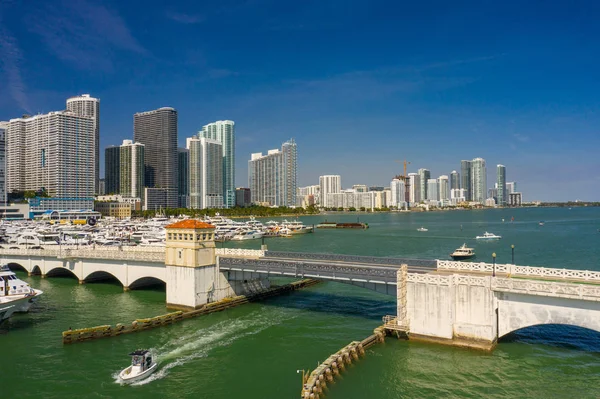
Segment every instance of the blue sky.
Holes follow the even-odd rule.
[[[485,158],[488,164],[488,186],[493,185],[496,163],[506,164],[508,181],[516,180],[525,200],[600,200],[600,23],[600,2],[484,1],[312,1],[290,2],[270,0],[169,2],[165,1],[0,0],[0,121],[21,115],[63,109],[66,97],[86,92],[101,99],[101,144],[102,148],[132,137],[132,114],[168,105],[178,109],[180,145],[206,123],[224,118],[236,121],[237,186],[247,185],[247,161],[252,152],[265,152],[293,136],[299,145],[299,185],[317,184],[320,174],[341,174],[344,187],[354,184],[386,185],[401,168],[394,160],[409,159],[411,172],[425,166],[436,176],[460,169],[460,159]]]

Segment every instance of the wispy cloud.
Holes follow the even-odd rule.
[[[61,7],[54,4],[42,8],[30,17],[30,25],[33,31],[38,34],[53,53],[60,59],[83,70],[87,68],[109,70],[113,68],[111,59],[115,50],[124,50],[147,55],[147,50],[140,45],[130,32],[125,22],[118,14],[102,4],[85,0],[81,0],[74,2],[63,0]]]
[[[167,18],[179,23],[184,24],[195,24],[203,22],[206,18],[202,15],[196,14],[189,14],[172,11],[168,11],[166,14]]]
[[[516,133],[517,134],[513,134],[513,136],[517,141],[524,142],[528,142],[530,138],[529,137],[529,136],[524,135]]]
[[[0,17],[0,67],[0,71],[3,71],[3,75],[6,85],[11,96],[21,109],[28,112],[31,112],[26,92],[25,85],[22,78],[20,65],[22,61],[22,56],[21,51],[16,40],[4,27],[3,22]]]

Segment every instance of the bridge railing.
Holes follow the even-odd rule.
[[[216,255],[221,256],[230,256],[251,257],[264,257],[266,251],[262,250],[245,249],[237,248],[216,248],[215,251]]]
[[[386,257],[379,257],[335,254],[313,253],[294,252],[272,251],[267,251],[265,255],[268,258],[283,258],[309,260],[316,260],[325,261],[329,260],[334,261],[340,261],[352,263],[374,264],[400,266],[403,264],[407,264],[410,266],[417,266],[436,267],[436,260]]]
[[[557,282],[552,281],[528,280],[524,280],[505,278],[492,278],[491,283],[491,288],[498,291],[520,293],[534,295],[575,298],[589,300],[600,301],[600,286],[595,285]]]
[[[581,280],[588,281],[600,281],[600,272],[596,271],[552,268],[525,266],[520,266],[509,264],[496,264],[495,269],[496,273],[505,273],[511,276],[536,277],[542,278],[555,279]],[[437,260],[437,266],[439,270],[450,270],[475,272],[492,273],[495,265],[482,262],[478,263],[451,261]]]

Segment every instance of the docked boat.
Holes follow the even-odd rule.
[[[485,232],[483,236],[476,236],[476,239],[483,240],[488,240],[501,239],[502,237],[498,235],[492,234],[494,233]]]
[[[427,232],[428,230],[427,228],[421,227],[417,229],[417,231],[422,232]]]
[[[451,254],[449,255],[455,260],[462,260],[469,259],[475,256],[475,252],[472,248],[468,248],[465,243]]]
[[[153,357],[151,351],[139,349],[129,354],[132,358],[131,365],[124,369],[119,374],[119,378],[126,383],[133,383],[144,379],[150,376],[155,371],[158,366]]]
[[[243,230],[234,235],[230,240],[237,241],[256,239],[261,239],[264,235],[264,233],[260,231],[254,230]]]
[[[285,219],[282,223],[282,226],[288,229],[289,229],[291,235],[301,234],[312,233],[313,231],[313,226],[306,226],[301,222],[297,220],[295,221],[289,222]]]
[[[27,312],[32,305],[39,297],[44,292],[32,288],[25,282],[17,278],[16,274],[10,270],[7,266],[0,267],[0,323],[5,320],[11,317],[14,312]]]

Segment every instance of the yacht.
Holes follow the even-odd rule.
[[[501,239],[502,237],[498,235],[492,234],[494,233],[485,232],[483,236],[476,236],[476,239],[484,240],[488,240]]]
[[[143,350],[139,349],[129,354],[132,358],[131,365],[121,371],[119,375],[120,380],[125,383],[131,383],[142,380],[150,376],[155,371],[158,366],[150,350]]]
[[[15,273],[10,270],[5,264],[0,269],[0,323],[10,317],[16,312],[27,312],[31,306],[43,292],[32,288],[26,283],[16,277]]]
[[[475,252],[472,248],[468,248],[465,243],[451,254],[449,255],[455,260],[460,260],[469,259],[475,256]]]
[[[297,220],[295,221],[289,222],[285,219],[282,223],[282,226],[288,229],[289,229],[291,235],[299,234],[313,233],[313,226],[306,226],[301,222]]]
[[[427,228],[421,227],[417,229],[417,231],[422,232],[427,232],[428,230]]]
[[[243,230],[239,232],[231,238],[231,240],[238,241],[256,239],[261,239],[264,235],[264,233],[260,231],[254,230],[248,229],[250,230]]]

